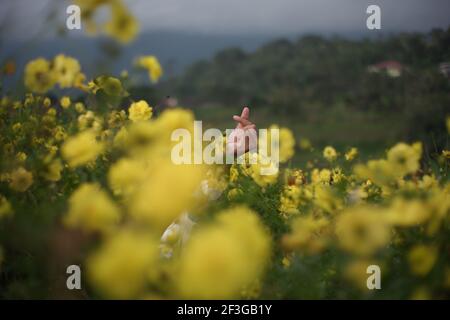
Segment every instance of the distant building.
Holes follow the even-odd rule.
[[[444,62],[439,64],[439,70],[445,77],[450,78],[450,62]]]
[[[391,60],[389,61],[385,61],[372,65],[368,66],[368,71],[371,73],[376,73],[385,72],[388,76],[393,77],[400,77],[404,68],[402,64],[400,62]]]

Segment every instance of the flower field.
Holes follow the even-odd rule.
[[[194,111],[178,106],[156,109],[155,102],[136,99],[129,92],[128,71],[116,76],[105,74],[89,80],[79,61],[70,55],[59,54],[49,59],[35,57],[21,70],[26,93],[20,97],[2,92],[0,105],[0,298],[157,299],[447,299],[450,293],[450,150],[429,154],[421,141],[408,143],[400,141],[387,149],[383,157],[361,160],[358,149],[351,145],[344,148],[326,147],[305,165],[297,166],[290,161],[294,157],[313,153],[313,146],[292,129],[274,123],[272,128],[280,128],[280,169],[276,175],[261,175],[260,164],[207,165],[203,164],[175,165],[171,160],[173,130],[183,128],[193,133]],[[164,72],[156,56],[142,56],[133,62],[137,68],[145,70],[151,82],[156,82]],[[66,268],[71,265],[81,266],[82,290],[68,290]],[[138,27],[125,15],[130,27],[116,31],[113,21],[105,30],[125,43]],[[378,266],[380,273],[379,288],[370,288],[370,266]],[[450,133],[450,118],[442,119]],[[244,158],[260,156],[248,152]]]

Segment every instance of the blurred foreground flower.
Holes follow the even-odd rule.
[[[263,226],[255,213],[243,206],[225,211],[218,215],[216,221],[210,226],[204,227],[193,234],[181,256],[179,274],[176,285],[182,298],[199,299],[228,299],[237,297],[242,289],[256,280],[261,274],[265,267],[270,254],[270,239]]]
[[[94,133],[90,131],[85,131],[80,133],[75,136],[71,137],[66,141],[62,147],[62,154],[64,158],[68,163],[72,167],[77,167],[85,164],[89,162],[94,161],[97,157],[103,150],[103,145],[99,142],[97,142],[96,137]]]
[[[66,226],[83,230],[88,232],[99,231],[108,233],[112,231],[114,227],[116,227],[120,219],[120,211],[113,201],[109,197],[106,192],[102,190],[98,184],[86,183],[81,185],[78,189],[73,192],[69,199],[69,210],[67,214],[64,218],[64,222]]]
[[[87,259],[88,276],[95,288],[101,292],[106,297],[116,299],[136,299],[143,294],[149,279],[149,276],[155,273],[159,257],[159,252],[157,242],[149,235],[136,230],[125,229],[108,238],[102,246]]]

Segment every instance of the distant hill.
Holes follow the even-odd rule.
[[[6,58],[12,58],[16,61],[19,71],[23,70],[23,66],[26,62],[39,56],[52,57],[59,53],[65,53],[77,58],[88,75],[92,76],[106,70],[110,73],[119,73],[125,69],[129,69],[135,57],[142,54],[154,54],[159,58],[168,76],[178,74],[195,61],[210,58],[219,50],[232,46],[237,46],[246,51],[252,51],[271,39],[271,36],[251,35],[242,36],[236,35],[211,35],[177,32],[150,32],[141,34],[134,42],[126,46],[117,45],[114,41],[100,37],[59,37],[51,39],[34,39],[33,42],[24,43],[17,41],[2,41],[0,45],[0,62]]]
[[[209,113],[226,108],[237,108],[243,105],[249,105],[267,111],[265,118],[280,117],[307,125],[316,124],[317,129],[310,136],[317,136],[326,130],[325,126],[344,123],[348,126],[335,131],[325,139],[348,132],[358,135],[358,128],[370,124],[374,115],[381,126],[385,119],[400,119],[391,125],[393,132],[401,128],[397,139],[416,139],[426,136],[431,145],[436,144],[436,136],[432,137],[430,133],[442,133],[440,143],[445,143],[445,117],[449,114],[450,98],[450,80],[439,71],[440,62],[450,61],[450,28],[446,30],[434,30],[426,34],[400,34],[378,39],[347,39],[339,37],[304,36],[297,39],[281,39],[269,42],[250,53],[234,46],[220,51],[211,59],[195,63],[179,76],[161,84],[158,93],[165,95],[176,96],[183,106],[195,108],[209,105]],[[159,101],[159,97],[150,97],[150,101]]]

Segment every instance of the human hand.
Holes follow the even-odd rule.
[[[231,154],[235,156],[239,156],[247,152],[247,151],[255,149],[257,140],[256,127],[249,119],[249,115],[250,111],[248,107],[244,107],[240,116],[234,114],[233,118],[237,123],[236,127],[227,138],[226,149],[227,154]]]

